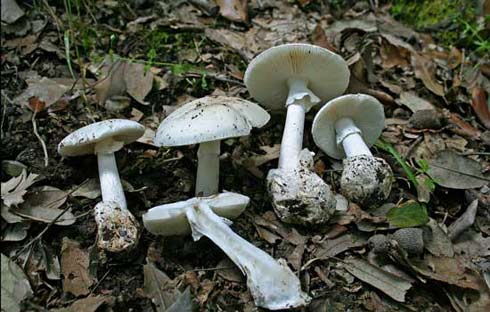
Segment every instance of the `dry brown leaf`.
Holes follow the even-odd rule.
[[[451,125],[450,130],[455,133],[464,137],[475,140],[480,138],[481,132],[470,124],[461,118],[458,114],[450,112],[445,112],[445,116],[449,124]]]
[[[126,83],[127,93],[132,96],[135,100],[141,104],[148,105],[149,103],[145,102],[144,99],[152,89],[153,85],[154,77],[153,73],[149,70],[145,70],[145,66],[143,64],[135,63],[129,63],[126,68],[124,75],[124,78]]]
[[[489,107],[487,103],[487,99],[484,88],[479,87],[473,88],[472,94],[471,105],[476,114],[478,118],[487,129],[490,129],[490,114]]]
[[[216,4],[220,7],[220,14],[227,19],[236,22],[246,22],[248,19],[248,0],[216,0]]]
[[[61,99],[64,94],[71,88],[63,84],[59,83],[53,79],[44,77],[35,80],[33,79],[27,79],[28,88],[24,90],[21,94],[14,98],[14,102],[22,106],[26,106],[32,109],[29,105],[31,98],[36,98],[40,102],[44,102],[44,107],[42,108],[47,108]]]
[[[377,267],[368,263],[367,261],[360,259],[348,259],[344,261],[344,266],[346,270],[357,278],[377,288],[398,302],[404,302],[406,293],[412,286],[410,282],[391,273],[384,271]]]
[[[388,69],[397,66],[407,68],[410,64],[410,59],[411,53],[415,51],[412,46],[404,41],[392,35],[388,34],[381,34],[382,38],[383,38],[380,50],[380,54],[382,61],[382,67]]]
[[[312,34],[312,40],[314,44],[329,50],[335,53],[338,51],[335,47],[329,40],[320,24],[317,24]]]
[[[361,237],[356,236],[351,234],[347,234],[341,236],[334,239],[328,239],[318,244],[317,248],[313,254],[315,258],[326,259],[333,257],[343,252],[352,248],[360,247],[366,244],[366,241]]]
[[[176,287],[176,282],[168,277],[165,273],[158,269],[152,262],[148,262],[143,268],[144,278],[144,285],[143,289],[144,293],[153,303],[155,307],[158,312],[163,312],[167,310],[177,299],[181,295],[180,291]]]
[[[71,293],[76,296],[86,295],[90,292],[90,288],[94,283],[94,278],[89,271],[90,263],[89,253],[85,250],[80,248],[80,244],[76,241],[70,239],[65,236],[62,241],[61,260],[61,271],[64,277],[63,284],[63,291]]]
[[[23,197],[27,192],[27,188],[31,186],[34,182],[35,183],[38,176],[37,174],[27,174],[24,169],[20,175],[12,178],[6,182],[1,184],[1,190],[2,204],[8,207],[15,206],[25,201]]]
[[[453,285],[463,288],[468,288],[476,290],[481,289],[483,282],[477,273],[469,268],[461,257],[437,257],[430,255],[426,255],[423,260],[414,259],[413,263],[417,269],[418,273],[428,278]]]
[[[415,75],[417,78],[421,79],[425,86],[436,95],[443,96],[445,94],[443,85],[436,80],[435,73],[436,70],[434,62],[429,58],[421,54],[416,53],[412,53],[411,62],[414,69]]]
[[[115,298],[111,296],[105,295],[90,295],[90,296],[78,300],[69,306],[65,308],[55,309],[50,309],[49,312],[77,312],[81,311],[88,312],[93,312],[97,311],[102,305],[111,306],[115,303]]]

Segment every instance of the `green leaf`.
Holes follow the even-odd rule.
[[[399,206],[391,209],[387,214],[387,218],[390,224],[394,227],[398,228],[413,227],[420,226],[426,224],[429,220],[425,206],[422,205],[416,201],[410,200]]]

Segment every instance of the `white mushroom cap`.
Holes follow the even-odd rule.
[[[242,213],[250,201],[248,197],[240,194],[229,192],[207,197],[195,197],[188,200],[154,207],[147,211],[143,216],[144,227],[151,233],[166,236],[190,234],[191,230],[189,223],[187,220],[185,209],[202,201],[206,202],[217,215],[229,219],[234,219]]]
[[[58,153],[63,156],[76,156],[95,153],[95,144],[103,140],[110,139],[127,144],[135,141],[142,136],[145,130],[145,127],[134,121],[122,119],[110,119],[88,125],[75,131],[63,139],[58,146]]]
[[[300,79],[305,81],[307,86],[323,103],[343,93],[348,85],[350,73],[346,62],[342,57],[326,49],[308,44],[296,43],[277,46],[264,51],[253,59],[248,66],[244,77],[244,81],[250,94],[265,107],[275,110],[284,108],[289,91],[288,80],[293,79]]]
[[[216,96],[209,96],[192,101],[184,105],[176,110],[165,119],[163,121],[158,128],[154,142],[160,146],[175,146],[188,145],[228,138],[248,135],[253,127],[261,127],[269,121],[270,116],[266,111],[256,104],[236,97]]]
[[[312,127],[313,138],[317,146],[321,148],[327,155],[333,158],[340,159],[344,158],[345,154],[342,145],[337,143],[335,125],[336,121],[344,117],[352,119],[355,124],[361,131],[361,135],[365,143],[368,147],[372,146],[380,136],[385,122],[385,117],[382,104],[372,96],[361,94],[348,94],[334,99],[330,101],[322,107],[315,117]]]

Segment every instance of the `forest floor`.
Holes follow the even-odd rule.
[[[242,274],[219,248],[206,238],[194,242],[191,237],[159,237],[143,231],[137,248],[126,254],[106,254],[97,249],[93,208],[100,200],[96,156],[62,158],[57,151],[58,142],[75,130],[96,121],[115,118],[136,120],[146,127],[145,136],[116,153],[119,172],[124,182],[129,209],[142,225],[141,215],[156,205],[192,198],[197,164],[197,146],[159,148],[151,141],[158,125],[172,110],[190,101],[210,94],[236,96],[253,101],[241,79],[252,57],[270,47],[285,43],[304,42],[321,46],[343,56],[352,72],[347,93],[364,93],[376,97],[384,106],[386,121],[380,141],[371,148],[373,154],[388,161],[396,177],[389,199],[373,207],[361,207],[349,202],[325,225],[312,227],[284,224],[277,219],[267,195],[265,177],[270,169],[276,168],[285,114],[273,114],[269,123],[249,136],[224,140],[222,144],[220,188],[246,195],[252,200],[244,213],[231,226],[236,233],[277,259],[285,259],[313,300],[304,311],[489,311],[490,303],[490,174],[489,148],[490,144],[490,60],[489,1],[478,1],[476,8],[468,5],[474,1],[424,1],[420,8],[410,1],[373,1],[259,0],[199,1],[90,1],[86,0],[34,1],[2,0],[1,61],[1,128],[2,190],[1,223],[2,311],[166,311],[178,299],[171,311],[224,311],[255,311],[254,303]],[[315,172],[338,193],[342,163],[325,155],[314,143],[310,131],[315,109],[307,115],[303,146],[314,152]],[[370,239],[376,234],[390,235],[399,228],[422,228],[424,252],[410,255],[389,235],[390,246],[378,252]]]

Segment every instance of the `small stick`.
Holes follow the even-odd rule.
[[[44,161],[45,167],[48,167],[49,161],[47,149],[46,145],[44,141],[39,134],[37,130],[37,125],[35,120],[36,114],[37,116],[37,111],[34,111],[31,119],[33,127],[33,131],[35,135],[41,144],[43,150],[44,156]]]

